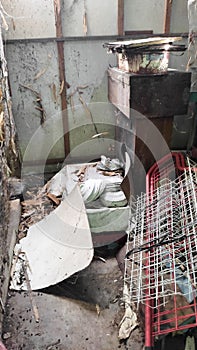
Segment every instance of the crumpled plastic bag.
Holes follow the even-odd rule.
[[[125,313],[120,323],[119,334],[118,336],[120,340],[127,339],[130,335],[133,330],[138,326],[137,315],[132,309],[130,305],[130,301],[128,287],[126,284],[124,287],[123,294],[123,298],[125,302]]]

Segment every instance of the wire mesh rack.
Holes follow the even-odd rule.
[[[175,331],[197,326],[197,306],[196,302],[197,290],[197,237],[196,233],[197,215],[197,165],[190,160],[186,159],[179,153],[173,153],[163,158],[152,167],[147,175],[147,193],[140,195],[132,208],[131,229],[128,235],[127,250],[125,261],[125,275],[124,280],[129,288],[130,300],[136,303],[138,309],[140,305],[145,304],[145,347],[148,349],[152,348],[155,337]]]

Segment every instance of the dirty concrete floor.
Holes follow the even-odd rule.
[[[3,325],[3,334],[4,342],[8,350],[119,350],[125,350],[129,349],[136,350],[141,350],[143,347],[143,337],[139,329],[135,329],[128,341],[120,343],[118,339],[118,333],[119,325],[124,313],[124,308],[122,304],[123,275],[115,257],[108,257],[105,262],[95,257],[89,267],[68,279],[54,286],[41,291],[32,292],[33,300],[38,309],[40,321],[36,323],[32,307],[30,293],[26,292],[21,292],[9,291]],[[38,191],[38,179],[33,179],[32,185],[28,180],[28,189]],[[99,249],[95,254],[100,255]],[[104,252],[109,254],[108,250]]]
[[[112,350],[125,349],[139,350],[143,348],[142,336],[139,330],[135,330],[134,335],[130,339],[128,344],[119,342],[118,337],[118,325],[124,313],[124,309],[121,305],[121,301],[123,284],[123,278],[115,258],[108,258],[105,262],[94,259],[90,266],[86,269],[80,272],[76,277],[63,282],[58,285],[40,292],[33,292],[33,299],[38,308],[40,320],[37,324],[34,318],[30,297],[27,292],[20,292],[10,291],[8,297],[6,314],[4,319],[3,334],[5,344],[9,350],[87,350]]]

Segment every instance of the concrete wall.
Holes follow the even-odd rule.
[[[11,42],[5,45],[8,60],[13,100],[13,109],[18,130],[20,147],[25,159],[32,160],[45,159],[46,156],[50,158],[64,158],[64,150],[62,126],[62,122],[60,117],[61,101],[59,93],[60,87],[59,80],[57,46],[56,41],[42,42],[26,42]],[[109,127],[114,121],[114,108],[107,103],[107,67],[116,63],[115,57],[106,53],[102,46],[103,40],[73,41],[64,42],[65,60],[65,68],[66,78],[70,85],[68,92],[68,109],[69,127],[72,131],[70,137],[70,144],[75,156],[80,156],[83,148],[82,156],[89,152],[94,157],[107,152],[113,154],[110,150],[114,137],[114,126]],[[55,37],[55,29],[53,1],[24,1],[2,1],[5,10],[14,18],[6,17],[9,29],[4,35],[5,39],[25,39]],[[105,3],[86,1],[79,0],[77,1],[64,1],[62,9],[63,36],[84,36],[83,18],[86,11],[88,35],[117,34],[117,1],[112,0]],[[87,109],[83,106],[82,101],[84,104],[106,102],[105,116],[101,116],[99,123],[103,119],[110,125],[97,128],[99,132],[107,130],[109,139],[102,143],[97,140],[90,146],[85,147],[85,139],[89,140],[96,133],[88,115]],[[23,86],[29,86],[35,91],[39,93],[42,99],[42,105],[46,113],[46,122],[40,127],[41,113],[37,108],[35,93]],[[32,152],[26,155],[25,151],[32,137],[38,129],[39,129],[32,141]],[[79,87],[84,87],[79,93],[75,90]],[[80,127],[82,119],[84,125]]]
[[[41,38],[55,37],[55,22],[53,4],[53,0],[26,0],[28,1],[20,0],[1,0],[2,4],[6,12],[10,16],[5,16],[7,22],[9,26],[9,30],[5,33],[4,32],[4,37],[8,39],[38,38],[43,37]]]
[[[82,40],[85,35],[84,29],[84,15],[86,15],[87,35],[117,35],[117,0],[108,0],[104,2],[100,0],[63,0],[62,12],[63,35],[69,38],[64,44],[66,78],[71,87],[68,90],[68,112],[70,135],[70,144],[73,156],[89,154],[93,157],[103,153],[113,154],[113,145],[115,112],[114,108],[107,103],[107,66],[116,64],[116,58],[112,55],[108,55],[102,45],[105,40]],[[32,152],[28,153],[28,160],[38,160],[46,157],[53,158],[59,158],[64,157],[64,145],[62,136],[62,122],[60,116],[60,106],[58,62],[57,45],[55,41],[31,42],[13,41],[5,44],[6,53],[8,61],[13,102],[13,109],[18,130],[20,147],[23,155],[31,138],[36,133],[31,144]],[[5,17],[10,29],[4,32],[5,39],[52,38],[56,36],[53,0],[2,0],[3,7],[9,15]],[[125,11],[124,30],[146,30],[150,29],[157,33],[163,32],[164,12],[164,0],[125,0]],[[188,31],[186,0],[173,0],[171,29],[173,33]],[[99,125],[98,132],[107,131],[108,133],[102,143],[100,139],[88,143],[96,132],[85,104],[92,104],[90,108],[93,118],[98,122],[102,121],[104,125]],[[20,85],[27,85],[39,93],[42,99],[42,105],[46,113],[46,122],[40,127],[41,114],[37,108],[35,94]],[[171,58],[170,65],[175,68],[180,67],[184,70],[187,60],[185,56]],[[99,103],[102,103],[100,112],[98,107]],[[70,41],[70,36],[77,38]],[[77,91],[77,87],[84,87]],[[106,103],[104,111],[103,104]]]
[[[186,32],[186,34],[189,30],[189,27],[187,11],[187,1],[185,0],[175,0],[177,1],[172,1],[172,5],[171,24],[171,28],[170,28],[172,33],[182,33]]]
[[[15,43],[6,45],[6,53],[8,58],[13,100],[13,109],[16,119],[21,150],[23,154],[33,135],[38,129],[37,138],[33,140],[31,159],[28,153],[28,160],[34,160],[45,159],[46,156],[50,158],[59,158],[64,157],[64,148],[62,126],[62,122],[60,114],[60,109],[61,101],[59,92],[60,88],[59,84],[57,52],[55,43]],[[101,115],[98,122],[102,121],[113,125],[114,115],[114,108],[107,103],[107,75],[106,71],[109,64],[115,65],[115,58],[106,54],[102,46],[102,41],[69,42],[65,43],[66,78],[71,87],[67,90],[68,94],[68,106],[69,128],[72,131],[70,139],[70,145],[72,150],[78,146],[85,142],[85,138],[89,139],[96,133],[91,123],[90,117],[82,102],[87,104],[92,103],[102,103],[106,102],[106,111],[105,116]],[[42,99],[42,105],[46,114],[46,120],[41,127],[41,114],[37,107],[35,94],[27,88],[25,88],[30,86],[34,91],[39,93]],[[91,150],[92,155],[98,155],[98,146],[96,139]],[[99,142],[99,153],[106,153],[107,149],[104,142],[102,148]],[[114,138],[114,127],[108,127],[110,138]],[[50,142],[52,148],[48,155],[48,142]],[[83,120],[83,128],[77,129],[82,122]],[[92,114],[93,118],[96,118],[93,109]],[[79,87],[80,94],[75,90]],[[99,132],[106,131],[98,128]],[[91,152],[88,146],[87,152]],[[46,142],[41,142],[42,138]]]
[[[42,104],[46,114],[46,120],[52,117],[53,118],[60,109],[60,98],[59,94],[54,101],[53,92],[54,88],[56,89],[58,95],[59,87],[57,53],[56,46],[52,43],[14,43],[6,46],[6,54],[8,58],[11,87],[13,103],[13,110],[16,120],[19,140],[22,153],[24,154],[26,147],[35,131],[38,129],[41,124],[41,112],[37,109],[36,96],[32,91],[23,86],[30,86],[34,91],[39,93],[42,99]],[[50,155],[52,158],[64,156],[62,139],[60,140]],[[41,137],[47,134],[53,140],[57,131],[56,129],[50,134],[43,124],[40,135]],[[34,151],[35,156],[40,157],[40,152],[35,148],[39,147],[39,140],[37,140]],[[36,78],[40,72],[45,72],[38,78]]]
[[[163,0],[152,1],[148,0],[131,0],[133,1],[125,0],[125,22],[124,26],[126,31],[131,30],[153,30],[155,34],[163,32],[164,5],[165,1]]]
[[[126,31],[131,30],[153,30],[154,33],[163,33],[164,22],[164,18],[165,2],[164,0],[125,0],[125,21],[124,26]],[[173,0],[172,3],[171,26],[171,33],[181,33],[188,32],[187,4],[187,0]]]
[[[66,36],[84,36],[84,30],[83,21],[84,15],[86,12],[87,28],[87,35],[117,35],[117,18],[118,0],[109,0],[105,1],[97,0],[65,0],[62,13],[63,23],[63,34]]]

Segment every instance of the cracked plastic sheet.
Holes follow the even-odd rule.
[[[17,290],[27,290],[29,283],[32,290],[44,288],[58,283],[88,266],[92,260],[93,256],[93,247],[90,229],[84,204],[78,185],[76,185],[72,191],[52,213],[39,222],[33,225],[29,228],[27,236],[20,241],[19,252],[12,276],[11,288]]]

